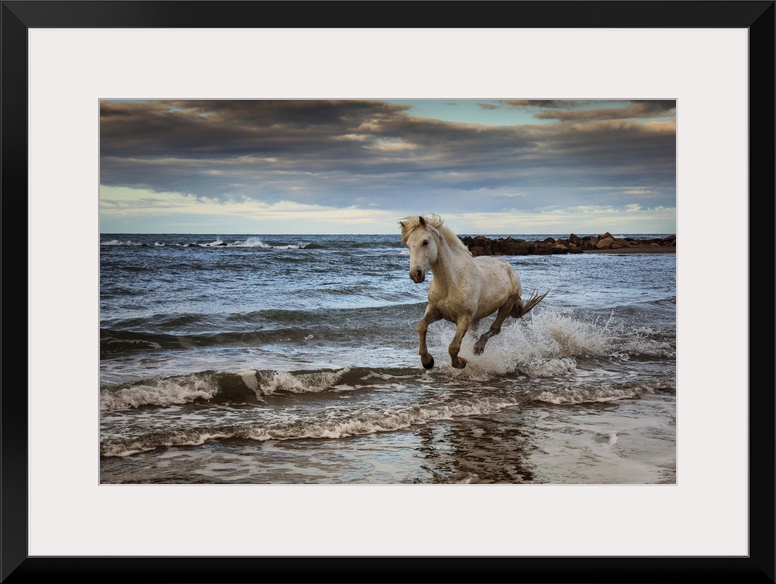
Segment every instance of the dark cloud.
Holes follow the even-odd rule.
[[[676,102],[663,100],[635,100],[626,103],[620,107],[607,107],[576,109],[567,109],[560,111],[541,111],[535,114],[538,119],[553,119],[565,121],[581,121],[627,119],[642,118],[652,118],[669,116],[675,108]]]
[[[365,123],[373,123],[404,110],[405,106],[393,106],[382,102],[340,101],[237,101],[182,101],[142,102],[134,104],[102,102],[101,107],[101,153],[106,156],[120,155],[162,156],[183,154],[197,156],[230,156],[237,154],[293,151],[304,153],[306,141],[316,148],[320,141],[341,133],[355,132]]]
[[[501,127],[454,123],[410,116],[409,107],[376,100],[232,100],[228,101],[172,100],[165,101],[102,103],[100,127],[101,184],[138,187],[225,199],[244,197],[270,202],[283,200],[330,205],[348,205],[360,198],[378,206],[395,204],[399,198],[438,197],[447,204],[472,205],[471,193],[492,193],[496,204],[503,194],[521,192],[525,202],[537,206],[548,203],[547,194],[624,185],[663,193],[663,200],[674,203],[675,171],[675,126],[670,122],[643,123],[637,120],[659,118],[676,106],[674,101],[625,101],[617,107],[581,108],[581,102],[509,100],[507,106],[541,106],[536,117],[560,120],[556,123]],[[484,205],[485,195],[476,200]]]
[[[676,100],[634,100],[630,103],[640,106],[647,111],[654,111],[663,115],[670,112],[671,110],[675,110],[676,106]]]
[[[528,107],[551,108],[564,108],[577,106],[590,102],[586,100],[504,100],[504,103],[510,106],[517,107]]]

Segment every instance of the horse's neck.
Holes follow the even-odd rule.
[[[434,276],[434,280],[439,282],[437,285],[447,289],[451,289],[455,283],[465,277],[468,272],[468,263],[471,262],[471,257],[460,253],[456,250],[452,249],[445,239],[440,236],[438,244],[438,248],[437,261],[431,267]]]

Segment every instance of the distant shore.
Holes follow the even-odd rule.
[[[641,239],[631,237],[617,238],[607,232],[603,234],[581,237],[571,233],[568,238],[558,238],[548,237],[542,240],[531,241],[512,237],[494,239],[483,236],[464,236],[460,238],[474,256],[485,255],[539,255],[595,253],[634,254],[643,253],[676,253],[676,234],[661,238]]]

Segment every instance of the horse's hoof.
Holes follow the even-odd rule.
[[[466,359],[460,358],[459,358],[456,363],[452,363],[454,368],[462,369],[466,367],[467,363]]]
[[[428,362],[422,360],[423,367],[426,369],[432,369],[434,366],[434,360],[432,356],[430,356]]]
[[[484,352],[484,348],[483,346],[475,345],[473,349],[474,354],[476,355],[480,355]]]

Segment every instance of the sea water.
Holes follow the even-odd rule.
[[[473,483],[630,484],[674,483],[676,479],[676,257],[674,253],[504,256],[520,275],[524,297],[549,290],[547,297],[523,319],[509,318],[481,355],[473,355],[474,334],[465,336],[461,355],[469,361],[465,370],[452,369],[447,351],[455,326],[442,320],[429,326],[428,345],[437,365],[425,371],[418,355],[417,323],[425,311],[429,281],[415,285],[408,275],[409,255],[397,235],[164,235],[102,234],[100,248],[100,387],[95,389],[95,406],[100,419],[100,479],[102,483]],[[492,316],[480,323],[480,334],[488,328]],[[542,240],[547,234],[514,237]]]

